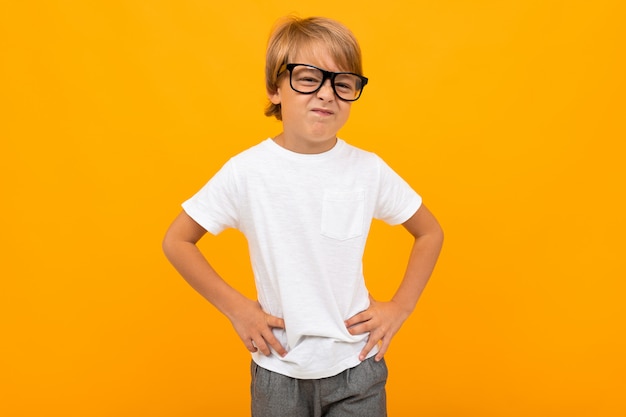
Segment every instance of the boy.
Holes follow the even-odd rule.
[[[282,121],[283,132],[233,157],[197,194],[183,204],[183,211],[172,223],[162,243],[168,259],[192,287],[227,316],[247,349],[252,353],[252,415],[257,417],[296,416],[386,416],[385,386],[387,371],[383,358],[391,340],[412,311],[433,269],[444,238],[436,219],[421,202],[420,196],[376,155],[358,149],[337,138],[337,132],[346,123],[352,102],[359,98],[368,80],[362,76],[360,47],[351,32],[339,23],[326,18],[289,19],[278,25],[269,40],[266,61],[266,87],[270,103],[265,113]],[[390,224],[401,224],[416,238],[404,277],[391,302],[379,302],[368,295],[362,272],[362,254],[372,218],[379,218]],[[206,232],[216,235],[227,227],[238,228],[247,237],[259,302],[248,299],[229,285],[216,273],[195,245]]]

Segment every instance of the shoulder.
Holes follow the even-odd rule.
[[[385,177],[389,167],[379,155],[373,152],[351,145],[346,145],[345,157],[342,162],[346,169],[356,173],[365,180],[374,183],[378,183],[382,177]]]
[[[233,156],[227,161],[226,165],[231,167],[231,169],[235,167],[247,167],[254,166],[257,164],[266,164],[271,158],[272,152],[270,151],[268,141],[271,139],[267,139],[238,153]]]
[[[268,151],[268,142],[271,139],[266,139],[234,155],[231,159],[236,159],[234,160],[240,159],[253,158]]]
[[[373,164],[378,165],[383,162],[381,158],[375,153],[358,147],[350,144],[342,140],[343,152],[344,157],[356,160],[363,163]]]
[[[351,155],[351,159],[349,161],[356,169],[362,172],[368,172],[380,179],[385,183],[390,181],[393,182],[400,180],[404,181],[396,171],[379,155],[373,152],[362,149],[346,143],[346,155]]]

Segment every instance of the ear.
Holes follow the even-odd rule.
[[[272,91],[267,90],[267,95],[271,103],[277,105],[281,103],[281,101],[280,88],[276,88],[276,90],[272,92]]]

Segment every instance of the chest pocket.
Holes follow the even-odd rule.
[[[325,191],[323,199],[321,226],[321,234],[327,237],[339,240],[347,240],[363,235],[365,196],[362,190],[354,191]]]

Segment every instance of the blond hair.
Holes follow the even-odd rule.
[[[269,95],[277,92],[279,76],[278,72],[283,64],[291,63],[300,50],[309,50],[314,54],[316,48],[324,48],[341,70],[362,74],[362,61],[360,48],[357,40],[350,30],[342,24],[329,18],[319,17],[300,18],[293,16],[289,16],[278,22],[269,38],[266,54],[265,74],[266,78],[266,89]],[[281,105],[269,102],[264,114],[269,117],[273,116],[282,121],[281,110]]]

